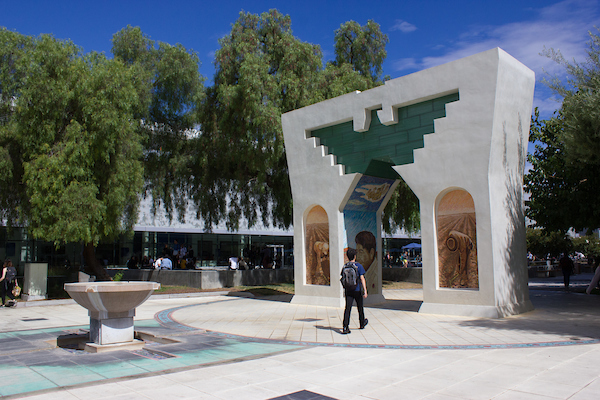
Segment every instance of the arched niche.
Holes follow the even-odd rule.
[[[443,195],[437,206],[436,214],[438,261],[438,288],[464,289],[479,289],[479,278],[477,253],[476,214],[473,198],[468,192],[462,189],[453,189]]]
[[[330,260],[329,245],[330,241],[329,234],[329,219],[327,213],[323,207],[319,206],[313,206],[306,215],[305,228],[305,246],[306,270],[305,281],[307,285],[330,285]]]

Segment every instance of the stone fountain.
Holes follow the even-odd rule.
[[[106,282],[90,282],[68,283],[63,286],[66,292],[80,305],[87,309],[90,317],[90,332],[89,336],[90,342],[85,344],[85,350],[91,352],[124,349],[140,348],[144,346],[144,341],[134,339],[134,323],[135,309],[149,298],[153,291],[160,288],[160,284],[156,282],[134,281],[126,281],[120,282],[108,281]]]

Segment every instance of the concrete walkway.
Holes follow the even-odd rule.
[[[136,330],[158,338],[141,351],[120,351],[103,354],[87,354],[73,348],[56,346],[56,339],[87,330],[89,321],[86,310],[71,302],[42,302],[43,306],[0,309],[0,395],[10,398],[61,399],[164,399],[179,398],[202,399],[597,399],[600,395],[600,374],[596,365],[600,357],[600,296],[579,294],[591,278],[591,273],[572,277],[573,292],[562,289],[562,278],[535,279],[530,282],[530,295],[536,309],[529,313],[502,319],[485,319],[417,314],[422,298],[422,290],[385,290],[386,304],[365,309],[370,324],[363,330],[358,330],[356,318],[351,321],[351,335],[340,335],[343,309],[289,304],[289,297],[284,296],[261,299],[229,296],[222,293],[192,297],[154,296],[136,310]]]

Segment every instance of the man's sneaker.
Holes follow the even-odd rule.
[[[363,323],[363,324],[360,325],[360,329],[364,329],[368,324],[368,319],[365,319]]]
[[[344,327],[342,331],[342,334],[348,334],[352,332],[350,330],[349,327]]]

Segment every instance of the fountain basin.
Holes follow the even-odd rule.
[[[139,342],[134,339],[133,318],[135,314],[135,309],[150,297],[154,290],[160,288],[160,284],[156,282],[132,281],[108,282],[88,282],[68,283],[64,285],[64,289],[78,304],[87,309],[90,317],[90,339],[94,346],[104,346]]]

